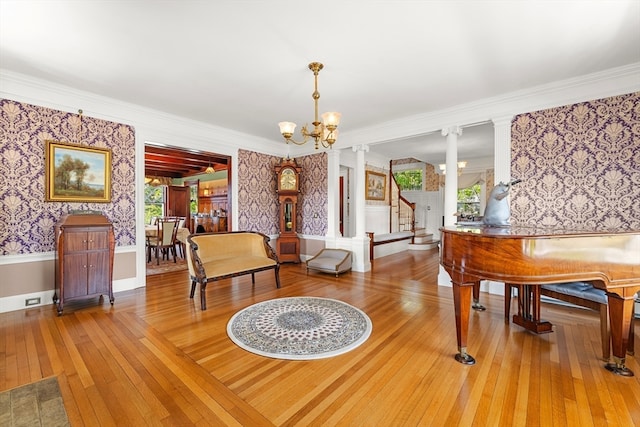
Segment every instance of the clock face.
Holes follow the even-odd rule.
[[[280,178],[280,190],[297,190],[297,180],[296,173],[291,169],[287,168],[282,170]]]

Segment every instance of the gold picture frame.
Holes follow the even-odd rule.
[[[46,141],[45,154],[45,201],[55,201],[107,203],[111,201],[111,150],[104,148],[90,147],[56,141]]]
[[[386,192],[386,174],[376,172],[367,170],[366,173],[366,200],[385,200]]]

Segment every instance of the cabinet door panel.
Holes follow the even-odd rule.
[[[65,252],[72,252],[85,251],[87,248],[87,232],[67,232],[64,238]]]
[[[189,217],[190,213],[190,187],[186,186],[169,186],[167,189],[167,215],[172,216]]]
[[[87,281],[87,294],[96,294],[98,293],[109,294],[109,251],[101,251],[99,252],[92,252],[87,255],[88,260]]]
[[[63,263],[64,273],[63,279],[64,283],[64,298],[72,298],[78,296],[87,295],[87,255],[84,253],[78,253],[76,254],[69,254],[65,255]]]
[[[91,250],[100,249],[108,249],[108,233],[105,229],[105,231],[91,231],[87,233],[87,243],[88,241],[87,249]]]

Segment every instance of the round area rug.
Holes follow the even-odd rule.
[[[353,306],[337,300],[312,297],[290,297],[270,300],[255,304],[236,313],[229,321],[227,327],[228,336],[238,346],[250,352],[267,357],[292,360],[310,360],[330,357],[345,353],[357,347],[367,340],[372,330],[372,323],[366,314]]]

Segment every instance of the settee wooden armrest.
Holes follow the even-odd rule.
[[[201,309],[206,311],[206,287],[209,282],[247,274],[252,274],[252,283],[255,284],[255,273],[266,270],[273,269],[275,275],[276,287],[280,288],[279,270],[280,266],[276,253],[269,244],[269,237],[259,232],[245,231],[232,231],[234,232],[210,233],[191,234],[187,239],[189,246],[189,253],[187,258],[191,285],[190,299],[194,297],[196,284],[200,284]]]
[[[325,248],[316,255],[306,261],[306,267],[307,275],[310,269],[336,274],[336,278],[341,273],[351,270],[352,266],[352,255],[350,251],[342,249],[333,249]]]

